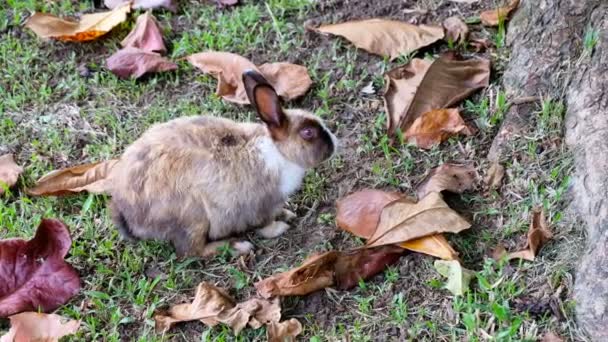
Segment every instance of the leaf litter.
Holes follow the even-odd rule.
[[[70,320],[55,314],[48,314],[33,312],[23,312],[9,317],[11,328],[6,334],[0,337],[0,342],[58,342],[62,337],[74,334],[77,332],[80,326],[80,321]]]
[[[530,261],[534,261],[536,256],[544,244],[553,238],[553,234],[549,229],[549,227],[542,209],[535,208],[532,213],[532,217],[527,236],[527,244],[525,248],[515,252],[508,253],[502,244],[497,246],[492,253],[492,257],[497,260],[498,260],[506,256],[507,260],[518,258]]]
[[[471,280],[474,276],[475,273],[462,267],[459,261],[455,260],[435,260],[434,266],[438,273],[447,278],[447,282],[443,287],[456,296],[463,296],[468,289]]]
[[[500,22],[504,22],[509,19],[509,17],[512,13],[519,5],[520,0],[511,0],[507,6],[501,7],[491,10],[482,11],[480,14],[481,23],[485,26],[499,26]]]
[[[20,175],[23,171],[23,168],[16,164],[13,158],[13,154],[6,154],[1,156],[0,157],[0,195],[5,192],[5,187],[9,188],[15,185]]]
[[[56,196],[85,191],[92,193],[109,193],[111,188],[111,182],[107,179],[112,169],[118,161],[118,159],[112,159],[112,160],[87,164],[80,165],[64,169],[52,171],[41,178],[37,181],[34,187],[27,190],[28,194],[36,196]]]

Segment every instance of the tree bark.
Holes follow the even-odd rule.
[[[528,129],[532,112],[538,107],[534,102],[526,101],[518,103],[517,99],[533,97],[548,97],[563,101],[567,105],[566,120],[566,142],[574,152],[576,168],[572,189],[574,193],[573,207],[585,222],[588,238],[585,254],[582,258],[576,276],[575,293],[577,320],[594,341],[608,341],[608,2],[601,0],[524,0],[509,24],[507,37],[512,56],[505,71],[503,82],[508,98],[514,100],[488,154],[488,160],[498,161],[504,156],[511,138]],[[592,52],[584,47],[583,38],[588,27],[597,30],[599,41]]]

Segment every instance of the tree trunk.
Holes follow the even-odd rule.
[[[567,106],[566,119],[566,142],[574,152],[576,169],[573,185],[574,199],[573,206],[585,222],[588,235],[586,252],[581,261],[576,280],[575,293],[577,321],[595,341],[608,341],[608,3],[603,0],[523,0],[508,26],[508,44],[511,49],[511,58],[505,71],[503,83],[508,97],[514,101],[489,152],[488,158],[493,161],[499,161],[505,153],[510,139],[528,127],[533,110],[537,109],[537,104],[529,99],[542,96],[564,101]],[[584,45],[584,35],[590,27],[597,30],[599,40],[593,51]]]

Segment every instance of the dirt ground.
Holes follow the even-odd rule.
[[[171,247],[159,242],[126,243],[120,240],[109,219],[104,196],[80,195],[68,198],[30,198],[20,190],[0,204],[0,238],[30,236],[41,216],[61,217],[71,227],[75,244],[69,258],[83,278],[83,292],[58,312],[84,321],[80,332],[69,340],[146,341],[167,340],[184,341],[265,340],[263,331],[245,331],[236,337],[225,327],[208,328],[198,322],[180,324],[165,337],[154,333],[151,317],[155,309],[190,300],[197,282],[205,280],[227,288],[239,301],[254,294],[253,282],[296,266],[311,253],[360,245],[362,241],[335,228],[335,200],[366,186],[411,194],[430,169],[446,162],[473,163],[483,175],[489,166],[486,156],[509,102],[501,88],[501,74],[509,54],[508,46],[496,46],[480,54],[458,46],[464,56],[482,56],[492,60],[491,86],[461,104],[466,121],[479,129],[472,137],[455,137],[428,152],[412,146],[388,146],[381,92],[384,72],[405,62],[402,58],[391,62],[357,49],[342,39],[322,36],[304,29],[305,25],[379,17],[417,23],[438,23],[453,14],[466,19],[473,35],[501,44],[501,32],[482,27],[476,18],[480,10],[492,7],[495,1],[481,1],[471,4],[439,0],[403,1],[329,0],[312,3],[302,0],[244,1],[246,5],[219,10],[209,3],[182,0],[178,13],[154,12],[165,31],[170,57],[177,58],[209,49],[237,52],[257,63],[280,60],[307,65],[315,84],[306,96],[287,105],[310,109],[325,119],[341,141],[339,155],[329,163],[309,173],[302,188],[288,205],[298,216],[289,232],[276,240],[261,240],[251,233],[256,252],[244,259],[221,257],[211,261],[177,260]],[[370,341],[537,340],[550,330],[570,341],[586,340],[574,323],[572,298],[573,272],[583,240],[582,231],[567,212],[569,177],[573,167],[571,156],[563,145],[563,110],[558,99],[544,99],[527,133],[513,140],[504,159],[506,178],[501,189],[492,192],[480,186],[476,191],[447,198],[449,204],[473,224],[472,229],[448,238],[468,268],[480,272],[467,296],[455,297],[442,288],[444,280],[434,271],[432,257],[411,253],[404,255],[396,265],[349,291],[325,290],[302,297],[284,298],[283,305],[284,318],[297,317],[305,327],[302,341]],[[0,5],[8,20],[1,27],[0,56],[7,62],[1,82],[0,154],[11,152],[26,169],[21,185],[30,185],[48,170],[115,157],[150,124],[185,115],[208,113],[246,121],[255,117],[251,109],[223,102],[214,95],[215,81],[182,62],[176,73],[154,75],[138,81],[120,81],[104,69],[103,64],[132,26],[134,18],[98,42],[79,45],[40,41],[20,25],[28,12],[35,9],[75,15],[93,11],[94,3],[32,1],[24,5]],[[510,251],[523,245],[532,207],[543,206],[555,236],[534,262],[495,263],[487,255],[500,242]],[[449,47],[443,42],[418,52],[417,56],[435,56]],[[371,82],[377,92],[372,95],[360,91]]]

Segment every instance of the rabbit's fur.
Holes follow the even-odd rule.
[[[126,238],[157,239],[170,241],[180,256],[188,255],[207,256],[215,254],[226,238],[253,228],[260,228],[264,237],[278,236],[289,227],[285,223],[274,221],[281,212],[286,199],[299,188],[306,171],[331,157],[336,148],[336,139],[317,117],[303,110],[283,110],[274,90],[259,73],[248,71],[243,76],[249,98],[264,123],[239,123],[223,118],[204,116],[180,118],[153,126],[127,148],[110,175],[113,185],[111,208],[114,222]],[[233,247],[244,253],[252,248],[251,243],[231,241]]]

